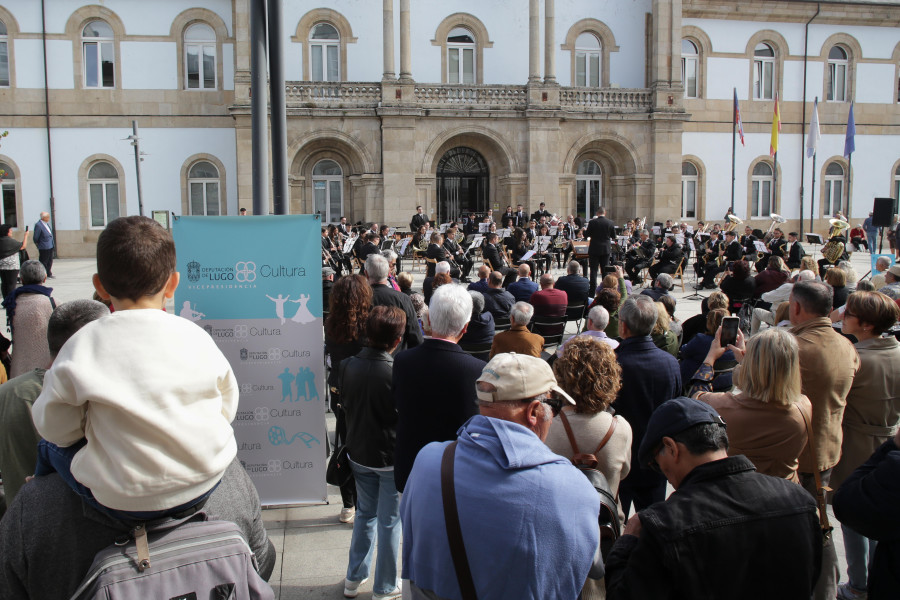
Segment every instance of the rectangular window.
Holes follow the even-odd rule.
[[[586,86],[586,56],[583,52],[576,55],[576,81],[575,85],[582,87]]]
[[[84,63],[85,87],[99,87],[98,43],[94,42],[84,42]]]
[[[342,214],[342,181],[329,181],[329,204],[330,211],[329,218],[332,220],[338,215]]]
[[[754,99],[769,100],[774,99],[773,87],[774,89],[774,63],[770,60],[757,60],[754,64]]]
[[[762,181],[762,191],[761,206],[762,210],[759,216],[768,216],[773,212],[771,204],[772,196],[772,182],[768,180]]]
[[[118,183],[105,183],[106,193],[106,215],[107,219],[106,223],[108,223],[119,217],[119,208],[118,187]]]
[[[200,47],[195,45],[188,45],[186,48],[186,56],[187,62],[186,66],[187,74],[187,87],[190,89],[199,89],[200,83],[200,74],[199,53]]]
[[[338,51],[338,47],[334,45],[330,45],[326,47],[327,53],[327,81],[339,81],[339,70]]]
[[[2,209],[3,223],[15,228],[17,225],[16,198],[15,188],[14,184],[2,185]]]
[[[697,91],[697,60],[692,58],[690,59],[682,59],[682,65],[685,90],[685,97],[691,98],[695,98],[698,96]]]
[[[10,84],[9,61],[8,52],[8,46],[6,41],[2,41],[0,44],[0,87],[8,87]]]
[[[586,206],[587,191],[586,187],[587,181],[581,180],[576,182],[576,206],[580,216],[584,218],[585,214],[584,210]]]
[[[460,83],[459,78],[459,48],[448,48],[448,82],[452,84],[456,84]]]
[[[83,42],[84,70],[84,87],[115,88],[114,71],[114,50],[112,42]]]
[[[104,215],[103,184],[90,184],[91,222],[91,227],[101,227],[105,226]]]
[[[190,185],[190,193],[191,215],[205,215],[204,207],[203,184],[198,182],[192,182]]]
[[[314,199],[314,212],[324,216],[326,212],[327,181],[313,181]]]
[[[463,51],[463,83],[474,84],[475,80],[474,51],[474,49],[466,48]]]
[[[599,75],[600,73],[600,58],[599,54],[590,54],[589,59],[590,67],[589,71],[590,77],[590,87],[600,87]]]
[[[751,214],[755,217],[760,215],[759,206],[760,182],[755,180],[752,182],[751,203]]]
[[[310,47],[311,55],[312,79],[314,81],[324,81],[323,60],[323,47],[320,45],[313,45]]]
[[[847,66],[843,64],[829,63],[829,79],[828,100],[841,102],[846,101],[846,70]]]
[[[91,214],[91,227],[104,227],[113,220],[119,217],[119,212],[118,183],[91,183],[89,187]]]
[[[209,216],[217,216],[220,214],[219,207],[219,196],[218,183],[214,182],[209,182],[205,184],[206,192],[206,214]]]
[[[696,181],[688,179],[683,181],[683,199],[682,218],[696,218]]]
[[[216,57],[215,46],[208,45],[203,47],[203,85],[204,89],[215,89],[216,85],[215,83],[216,71],[215,63]]]

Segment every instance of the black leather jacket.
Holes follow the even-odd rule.
[[[340,365],[339,384],[341,391],[341,401],[347,417],[347,444],[350,457],[355,463],[374,468],[393,466],[396,433],[397,413],[392,391],[392,380],[393,358],[387,352],[365,347],[356,356],[345,359]]]
[[[640,512],[641,530],[638,537],[626,534],[617,540],[606,561],[607,595],[608,600],[637,599],[733,600],[767,598],[798,599],[810,597],[821,570],[822,536],[814,499],[800,486],[782,479],[756,473],[753,465],[745,456],[737,455],[698,466],[683,479],[678,489],[666,501],[657,503]]]

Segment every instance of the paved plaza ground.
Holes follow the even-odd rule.
[[[328,504],[286,508],[278,507],[264,509],[264,517],[269,534],[277,550],[278,559],[270,582],[280,600],[300,600],[342,597],[342,584],[346,569],[352,526],[338,522],[341,503],[338,489],[328,485]],[[58,303],[81,298],[90,298],[93,292],[91,277],[95,271],[95,261],[91,259],[59,259],[54,262],[55,278],[47,281]],[[694,291],[688,283],[693,283],[693,277],[688,277],[684,292],[678,285],[673,293],[678,301],[676,315],[682,321],[700,311],[700,301],[683,299]],[[856,252],[850,261],[861,276],[869,270],[869,254]],[[846,566],[840,529],[839,525],[833,532],[841,566],[842,580],[846,579]],[[361,586],[359,598],[366,600],[371,597],[371,581]],[[419,288],[424,275],[421,266],[414,271],[414,287]],[[334,417],[327,413],[328,432],[333,435]],[[574,324],[570,324],[566,335],[574,333]],[[705,290],[702,295],[707,296],[710,292]],[[170,303],[169,310],[175,309]]]

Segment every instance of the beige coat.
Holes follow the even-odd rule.
[[[528,331],[526,326],[514,323],[509,330],[498,333],[494,336],[490,355],[490,359],[497,354],[513,352],[532,356],[540,358],[544,343],[544,338],[537,334]]]
[[[807,448],[800,456],[800,473],[812,473],[815,466],[820,473],[833,467],[838,463],[841,454],[842,432],[841,426],[847,397],[860,363],[856,350],[849,340],[835,331],[828,317],[818,317],[791,328],[798,340],[802,387],[802,393],[811,400],[813,410],[812,427],[816,455],[814,460]]]
[[[860,358],[860,367],[848,395],[842,426],[843,433],[842,456],[831,477],[830,486],[836,490],[853,471],[864,463],[879,446],[893,436],[900,421],[900,345],[894,337],[865,340],[857,343],[856,348]]]
[[[806,446],[808,437],[805,422],[798,407],[810,415],[812,409],[810,401],[806,396],[801,396],[796,406],[764,403],[750,398],[743,392],[707,393],[699,395],[699,399],[711,405],[726,421],[729,444],[728,455],[742,454],[754,463],[758,472],[768,475],[787,479],[799,483],[799,477],[797,473],[799,456]]]
[[[50,365],[51,359],[47,336],[47,327],[53,308],[50,299],[44,294],[23,293],[18,296],[12,324],[13,332],[13,343],[11,357],[11,369],[10,378],[16,377],[37,368],[46,368]]]

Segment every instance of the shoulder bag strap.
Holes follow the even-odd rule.
[[[795,404],[804,421],[808,437],[808,445],[814,461],[813,472],[816,490],[816,496],[818,507],[820,524],[826,539],[832,529],[828,520],[825,495],[825,490],[822,484],[817,462],[816,459],[816,448],[812,431],[810,415],[808,415],[800,408],[799,404]]]
[[[608,442],[611,438],[617,426],[617,420],[615,415],[611,415],[612,420],[609,428],[607,432],[599,444],[594,454],[597,455],[600,451]]]
[[[455,440],[446,447],[442,457],[441,470],[441,485],[446,531],[455,571],[463,600],[478,600],[462,536],[455,493],[454,472],[454,461],[457,444]]]
[[[565,411],[560,411],[560,417],[568,438],[573,451],[574,455],[580,454],[574,435],[568,420]]]

